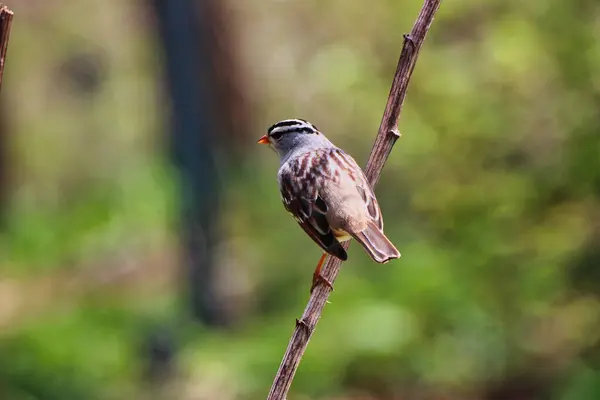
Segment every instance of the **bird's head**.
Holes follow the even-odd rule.
[[[268,145],[278,153],[282,157],[294,149],[301,145],[308,144],[315,141],[319,142],[325,138],[318,129],[308,121],[301,119],[287,119],[278,122],[270,127],[265,135],[258,140],[258,143]]]

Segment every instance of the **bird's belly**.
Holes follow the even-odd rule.
[[[342,229],[332,229],[334,235],[339,242],[343,242],[348,240],[352,238],[352,236]]]

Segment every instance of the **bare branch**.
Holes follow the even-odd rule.
[[[13,12],[8,9],[7,7],[0,3],[0,89],[2,85],[2,79],[7,49],[13,15]]]
[[[411,75],[414,69],[419,51],[433,21],[434,16],[440,6],[441,0],[425,0],[424,4],[410,34],[404,36],[403,46],[380,127],[365,170],[366,175],[373,188],[377,183],[382,169],[396,141],[400,136],[397,126]],[[328,286],[320,283],[313,291],[301,319],[296,321],[296,327],[269,393],[267,400],[284,400],[288,392],[301,359],[326,303],[331,290]],[[341,260],[329,256],[321,272],[324,278],[333,284],[339,272]],[[350,242],[346,242],[342,245],[347,249]]]

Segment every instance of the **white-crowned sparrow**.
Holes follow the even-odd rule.
[[[258,143],[267,144],[278,153],[280,160],[278,179],[283,204],[304,230],[325,252],[318,264],[313,277],[313,287],[320,278],[329,286],[332,285],[319,274],[321,267],[327,253],[345,261],[348,255],[340,243],[354,237],[365,249],[374,261],[381,263],[400,257],[399,252],[383,232],[383,220],[377,200],[363,172],[354,159],[332,143],[313,124],[301,119],[287,119],[279,122],[270,127],[267,134],[259,139]]]

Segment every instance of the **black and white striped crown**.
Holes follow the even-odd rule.
[[[270,137],[280,137],[284,134],[291,133],[319,134],[320,133],[316,127],[312,124],[305,120],[301,119],[287,119],[278,122],[270,127],[267,134]]]

